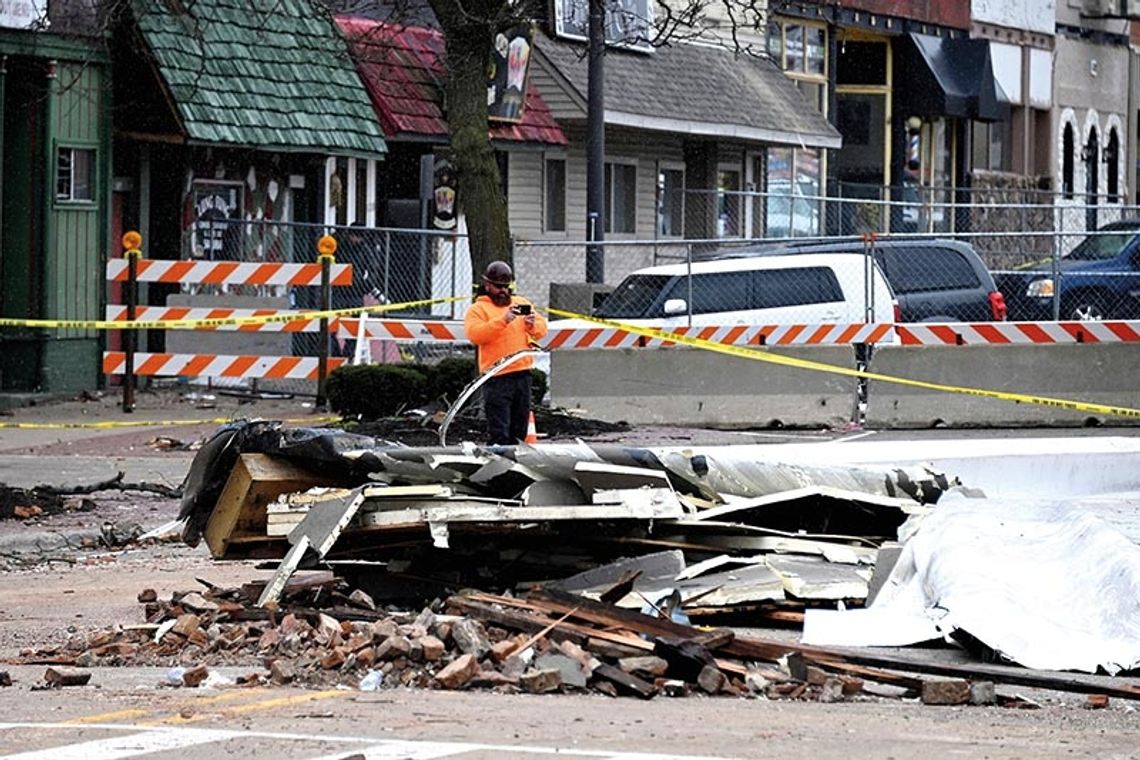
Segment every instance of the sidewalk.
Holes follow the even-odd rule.
[[[209,437],[223,422],[234,419],[294,419],[299,424],[317,424],[332,413],[314,413],[310,397],[254,399],[197,389],[178,389],[138,392],[133,413],[122,412],[120,395],[116,390],[97,397],[45,403],[12,409],[0,416],[0,448],[0,482],[12,486],[83,484],[112,478],[121,470],[129,482],[148,481],[179,485],[195,452],[189,448]],[[15,428],[15,424],[45,425],[40,429]]]

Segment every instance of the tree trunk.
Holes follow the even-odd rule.
[[[478,276],[490,261],[502,260],[512,264],[507,208],[498,167],[488,134],[487,95],[487,70],[496,27],[495,20],[506,6],[501,0],[469,0],[461,7],[453,0],[429,0],[444,33],[446,49],[447,76],[444,110],[448,125],[453,158],[458,171],[458,202],[467,224],[473,271]]]

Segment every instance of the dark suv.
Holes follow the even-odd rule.
[[[1140,319],[1140,218],[1111,223],[1084,238],[1074,249],[1058,261],[1056,282],[1052,261],[1037,262],[1015,271],[998,273],[998,283],[1006,298],[1013,318],[1027,320],[1052,320],[1054,315],[1054,300],[1059,302],[1059,317],[1063,320],[1089,321],[1107,319]]]
[[[899,309],[898,320],[902,322],[954,322],[1001,321],[1006,319],[1005,299],[981,259],[968,243],[943,239],[899,239],[875,241],[873,253],[897,298]],[[719,257],[732,257],[776,254],[781,255],[814,252],[837,252],[864,253],[865,245],[862,241],[814,242],[785,243],[724,253]]]

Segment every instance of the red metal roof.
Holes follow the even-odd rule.
[[[363,18],[344,16],[335,19],[349,43],[359,73],[367,88],[386,138],[397,140],[401,137],[437,137],[447,141],[448,127],[442,110],[445,48],[442,32],[435,29],[394,24]],[[492,140],[566,145],[568,141],[532,82],[528,82],[523,118],[519,124],[492,122],[489,133]]]

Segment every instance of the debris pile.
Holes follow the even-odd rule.
[[[861,654],[740,635],[727,628],[699,629],[656,614],[646,614],[552,589],[533,591],[523,598],[471,593],[437,601],[417,613],[379,609],[364,592],[351,590],[327,571],[291,579],[279,605],[261,609],[251,605],[262,584],[230,589],[209,585],[204,592],[177,593],[163,601],[150,589],[138,595],[148,622],[74,635],[63,647],[22,653],[22,663],[50,665],[47,688],[86,684],[93,666],[154,665],[169,668],[163,683],[171,687],[280,685],[289,684],[318,688],[340,685],[367,690],[399,688],[471,689],[540,693],[585,690],[616,696],[654,697],[699,694],[832,702],[882,698],[917,698],[928,704],[997,704],[1020,708],[1037,706],[1022,696],[999,693],[994,683],[1011,683],[1089,693],[1092,706],[1103,706],[1109,696],[1137,699],[1140,689],[1126,684],[1094,685],[1050,675],[993,666],[936,665],[887,654]],[[222,665],[249,670],[234,680],[218,674]],[[609,590],[606,599],[622,595],[628,581]]]

